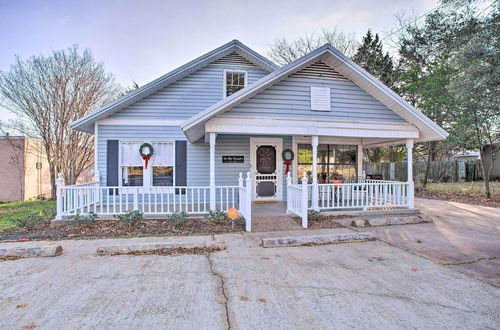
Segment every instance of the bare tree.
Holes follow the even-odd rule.
[[[273,61],[280,65],[284,65],[288,64],[325,44],[329,43],[349,57],[353,56],[359,45],[354,34],[346,34],[336,28],[329,30],[323,29],[320,34],[316,34],[306,35],[292,41],[285,40],[287,38],[278,39],[271,44],[271,48],[267,54]]]
[[[63,172],[67,184],[74,184],[80,174],[93,164],[94,147],[93,135],[74,130],[69,127],[70,123],[115,98],[120,93],[120,87],[116,84],[112,75],[105,70],[103,64],[95,61],[90,50],[86,49],[80,53],[76,45],[65,50],[54,51],[48,56],[41,55],[32,57],[25,61],[16,56],[16,63],[10,66],[10,71],[0,72],[0,85],[1,105],[17,115],[17,119],[9,121],[8,126],[28,137],[41,139],[48,160],[51,184],[51,197],[55,198],[55,185],[57,172]]]

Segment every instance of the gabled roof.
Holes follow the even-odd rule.
[[[196,141],[204,135],[204,125],[206,121],[234,107],[262,91],[284,79],[290,75],[315,62],[321,60],[346,77],[404,119],[418,128],[420,132],[419,141],[441,140],[447,137],[448,133],[407,102],[393,91],[339,51],[329,44],[327,44],[260,79],[250,86],[222,100],[190,118],[183,123],[182,128],[185,134],[191,142]]]
[[[69,125],[73,128],[87,132],[93,133],[94,129],[94,124],[97,120],[102,119],[138,101],[192,73],[225,56],[235,51],[252,63],[266,71],[272,72],[279,68],[277,65],[251,49],[239,41],[235,39],[193,60],[170,72],[139,88],[117,99],[73,122]]]

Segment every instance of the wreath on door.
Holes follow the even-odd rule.
[[[140,156],[141,156],[145,163],[145,169],[147,169],[150,158],[153,156],[154,152],[153,146],[149,143],[144,143],[140,145],[139,150]]]

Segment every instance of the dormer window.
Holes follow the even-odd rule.
[[[230,96],[240,90],[247,86],[247,71],[229,70],[224,70],[224,97]]]

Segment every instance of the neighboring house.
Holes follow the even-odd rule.
[[[40,140],[21,136],[0,136],[0,177],[2,180],[2,188],[0,191],[0,202],[17,201],[28,200],[40,198],[50,198],[51,191],[49,166],[46,155]],[[76,182],[88,182],[91,178],[90,170],[83,173]]]
[[[62,188],[59,216],[91,210],[104,214],[118,213],[128,209],[136,209],[153,214],[168,213],[181,208],[191,213],[203,213],[210,209],[226,210],[230,206],[236,206],[246,218],[251,218],[252,201],[273,202],[287,201],[286,210],[303,216],[309,209],[370,208],[387,205],[413,207],[413,181],[388,183],[356,179],[362,176],[362,149],[385,145],[406,144],[411,155],[413,143],[445,139],[447,135],[445,131],[352,61],[330,45],[326,45],[283,67],[279,67],[235,39],[72,123],[72,127],[95,135],[98,182],[86,186],[95,189],[82,197],[78,187]],[[139,152],[142,143],[150,143],[155,151],[147,167]],[[291,180],[287,182],[286,168],[290,168]],[[82,198],[88,203],[75,203]],[[301,181],[304,172],[307,178]],[[239,179],[241,172],[245,180]]]
[[[39,141],[21,136],[0,136],[0,176],[2,179],[2,188],[0,191],[0,202],[27,200],[39,197],[50,197],[50,178],[47,161],[45,155],[41,150]]]
[[[491,161],[493,157],[493,167],[490,173],[490,180],[500,180],[500,161],[499,157],[500,153],[500,143],[496,143],[491,145],[485,146],[483,154],[484,158],[483,160],[486,171],[488,171],[491,165]]]
[[[458,153],[452,156],[451,158],[452,160],[463,161],[476,161],[481,159],[480,154],[478,151],[473,151],[475,152],[464,152]]]

